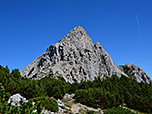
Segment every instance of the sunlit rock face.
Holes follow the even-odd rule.
[[[134,79],[138,82],[144,82],[150,84],[152,84],[152,81],[150,77],[139,67],[135,65],[131,64],[127,64],[123,66],[119,66],[119,69],[125,73],[130,77]]]
[[[96,76],[97,77],[103,78],[107,76],[110,77],[113,75],[115,75],[119,77],[122,75],[128,76],[118,68],[113,62],[110,56],[109,55],[98,42],[94,44],[91,39],[87,34],[87,33],[83,28],[79,26],[80,27],[76,27],[73,29],[57,43],[47,48],[46,52],[39,57],[20,72],[23,77],[38,79],[48,76],[55,78],[59,77],[63,77],[66,81],[71,83],[76,82],[80,82],[83,80],[87,81],[88,80],[94,80]]]

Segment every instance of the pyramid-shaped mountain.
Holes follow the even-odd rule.
[[[44,54],[43,54],[31,63],[20,72],[23,77],[38,79],[42,78],[46,76],[52,77],[55,78],[61,77],[65,79],[66,81],[71,83],[76,82],[80,82],[83,80],[87,81],[88,80],[92,81],[93,80],[97,77],[103,78],[107,76],[110,77],[115,74],[118,78],[122,75],[129,77],[128,76],[116,66],[109,55],[103,48],[99,42],[98,42],[94,44],[91,39],[87,34],[87,33],[82,27],[78,26],[73,29],[57,43],[48,47],[48,48]]]

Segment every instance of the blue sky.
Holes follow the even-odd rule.
[[[94,43],[99,41],[104,48],[111,56],[116,65],[122,65],[130,63],[135,64],[141,67],[148,75],[152,77],[152,50],[152,45],[151,47],[152,39],[152,0],[0,0],[0,61],[0,65],[4,66],[8,65],[10,69],[17,68],[21,70],[39,56],[46,51],[47,47],[48,47],[52,44],[56,43],[74,27],[77,26],[82,26],[87,31],[89,35],[92,39]]]

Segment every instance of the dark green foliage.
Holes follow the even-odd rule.
[[[77,102],[82,102],[80,103],[86,104],[91,107],[97,108],[97,105],[95,101],[94,97],[91,97],[94,95],[94,91],[91,87],[90,89],[86,90],[81,89],[76,91],[75,93],[76,95],[75,100],[76,98]]]
[[[44,96],[53,97],[57,99],[62,99],[66,92],[67,93],[75,93],[76,95],[75,97],[76,101],[81,103],[95,108],[99,107],[103,109],[105,109],[115,107],[123,106],[125,102],[126,106],[132,109],[138,110],[142,112],[152,113],[152,85],[144,83],[139,83],[132,79],[127,77],[123,76],[120,78],[115,77],[117,76],[113,76],[110,78],[107,77],[106,80],[101,80],[98,78],[93,81],[93,82],[89,81],[85,82],[85,81],[80,82],[82,83],[75,83],[71,84],[67,83],[62,79],[54,79],[47,77],[44,78],[40,80],[34,80],[21,77],[19,72],[17,69],[13,70],[10,74],[8,67],[4,68],[5,67],[0,66],[0,83],[2,83],[5,89],[6,93],[5,94],[1,91],[5,91],[1,88],[0,96],[6,99],[7,101],[9,94],[6,92],[10,92],[11,96],[13,94],[20,93],[23,97],[24,95],[27,99],[36,98],[38,97],[43,98]],[[7,102],[4,103],[5,100],[2,100],[2,98],[0,98],[1,99],[0,103],[3,104],[1,108],[5,109],[7,105]]]
[[[94,114],[96,112],[94,111],[89,111],[91,110],[87,111],[87,114]]]
[[[57,112],[59,108],[58,107],[57,101],[53,98],[45,97],[38,97],[33,99],[32,99],[36,104],[36,106],[38,102],[41,102],[43,104],[41,105],[45,107],[45,109],[50,110],[53,112]]]
[[[27,80],[29,81],[25,81],[24,85],[21,84],[21,88],[23,88],[19,91],[22,91],[20,93],[24,95],[27,99],[32,98],[38,97],[41,96],[45,96],[46,94],[46,92],[43,87],[42,84],[41,84],[36,80]]]
[[[129,110],[124,108],[118,107],[119,108],[114,108],[108,109],[104,111],[104,114],[136,114],[134,113]]]
[[[20,106],[12,106],[10,105],[12,104],[7,102],[9,97],[10,97],[10,95],[7,91],[6,93],[5,90],[1,83],[0,84],[0,114],[2,113],[3,114],[34,114],[34,112],[32,111],[37,110],[37,113],[40,114],[41,110],[42,112],[42,106],[40,102],[39,105],[40,106],[35,106],[33,105],[31,100],[30,100],[26,103],[22,101],[20,102]]]
[[[8,111],[10,109],[10,105],[9,107],[8,104],[6,100],[6,94],[5,89],[2,85],[2,83],[0,83],[0,113],[5,114],[7,110]],[[9,97],[9,96],[8,95],[8,97]]]
[[[59,109],[57,101],[53,98],[50,99],[50,105],[52,113],[53,112],[57,112]]]
[[[96,80],[92,82],[88,81],[89,82],[83,82],[79,84],[72,84],[78,89],[75,89],[75,93],[76,95],[75,97],[77,102],[81,102],[83,104],[94,107],[99,107],[103,109],[115,107],[117,107],[124,104],[125,103],[127,107],[134,109],[139,110],[143,112],[147,112],[151,113],[152,111],[152,85],[144,83],[139,83],[132,79],[123,76],[120,78],[116,78],[118,77],[114,76],[110,78],[107,77],[107,79],[102,81],[100,79],[96,79]]]
[[[57,99],[62,99],[65,94],[65,93],[69,91],[69,88],[70,84],[65,82],[63,79],[57,79],[59,80],[51,78],[47,77],[46,77],[42,79],[41,78],[40,82],[43,86],[45,90],[47,95],[50,97],[52,97],[52,96]]]
[[[46,77],[40,80],[34,80],[26,78],[21,77],[18,69],[12,70],[12,72],[9,71],[8,67],[4,68],[5,67],[0,66],[0,84],[1,82],[4,86],[6,91],[11,93],[11,95],[18,93],[20,93],[20,94],[28,99],[38,97],[46,96],[52,97],[52,96],[57,99],[59,98],[59,99],[63,98],[63,97],[66,92],[70,92],[71,86],[69,83],[67,83],[62,79],[61,78],[57,80],[58,79],[52,79],[48,77]]]

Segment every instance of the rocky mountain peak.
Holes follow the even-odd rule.
[[[94,44],[89,36],[88,36],[86,31],[80,26],[73,28],[71,31],[60,40],[59,44],[65,45],[65,43],[69,43],[74,46],[81,48],[89,48],[93,46]]]
[[[78,26],[74,28],[69,32],[69,34],[73,32],[79,32],[83,34],[87,34],[87,33],[83,27],[79,26]]]
[[[132,64],[127,64],[123,66],[119,66],[119,69],[125,73],[130,77],[134,79],[138,82],[144,82],[150,84],[152,84],[152,81],[150,77],[145,73],[143,69],[142,69],[136,65]]]
[[[76,81],[76,82],[80,82],[82,80],[91,80],[91,81],[95,79],[95,77],[99,77],[102,78],[106,76],[110,76],[115,75],[119,77],[122,75],[128,76],[126,74],[119,69],[117,67],[113,62],[109,54],[104,50],[99,42],[98,41],[95,45],[91,39],[87,34],[87,33],[82,27],[78,26],[73,29],[57,43],[50,46],[46,51],[46,52],[39,57],[21,71],[21,75],[25,77],[39,79],[48,76],[56,78],[58,77],[62,77],[68,82],[72,83]]]

